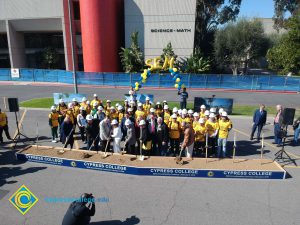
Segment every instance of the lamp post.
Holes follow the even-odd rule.
[[[72,15],[72,11],[71,7],[72,3],[71,1],[73,0],[68,0],[68,6],[69,18],[70,36],[71,45],[72,65],[72,71],[74,83],[74,90],[75,94],[78,94],[77,78],[76,74],[75,59],[74,43],[73,36],[73,30]]]

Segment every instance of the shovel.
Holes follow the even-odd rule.
[[[142,155],[142,142],[140,139],[140,153],[139,160],[142,161],[144,160],[144,155]]]
[[[185,148],[182,148],[178,156],[176,156],[175,161],[176,159],[176,164],[178,164],[183,165],[183,161],[181,156],[184,149]]]
[[[107,150],[108,146],[110,142],[110,139],[108,139],[106,145],[104,155],[103,154],[102,159],[104,159],[108,157]]]
[[[64,154],[65,150],[64,150],[66,146],[67,142],[68,144],[69,139],[71,136],[74,130],[74,127],[73,127],[66,139],[66,141],[63,147],[63,149],[58,151],[57,153],[60,154]]]

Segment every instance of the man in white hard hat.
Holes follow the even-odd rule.
[[[142,117],[144,120],[146,116],[144,110],[143,112],[143,107],[142,103],[139,102],[137,108],[136,112],[135,113],[135,117],[136,119]]]
[[[56,143],[58,139],[58,129],[59,123],[58,118],[59,120],[59,115],[57,111],[56,112],[56,107],[54,106],[51,107],[51,112],[48,117],[49,119],[49,126],[51,127],[52,141],[54,143]]]
[[[122,134],[121,129],[118,124],[118,121],[115,119],[113,119],[111,125],[112,125],[112,129],[113,131],[111,136],[113,139],[113,149],[114,153],[115,153],[119,154],[121,150],[120,145],[120,143],[122,138]]]
[[[168,124],[171,118],[171,113],[169,109],[169,107],[170,106],[166,105],[164,107],[163,119],[165,124]]]
[[[94,106],[94,103],[97,102],[97,106],[103,105],[102,104],[102,103],[100,99],[99,99],[97,94],[95,94],[93,95],[94,99],[91,101],[91,105]]]
[[[195,128],[199,123],[199,114],[200,113],[197,112],[193,113],[193,118],[192,127]]]
[[[155,108],[155,113],[157,117],[158,117],[162,116],[163,112],[163,107],[160,102],[157,102]]]
[[[206,105],[205,107],[205,105],[201,105],[200,109],[200,113],[199,114],[200,118],[205,118]]]
[[[97,113],[98,109],[98,108],[100,105],[103,110],[103,108],[100,104],[99,106],[97,101],[96,101],[94,102],[93,103],[92,107],[93,107],[91,111],[91,115],[93,116]]]
[[[181,126],[179,122],[177,120],[177,116],[178,115],[174,114],[171,116],[171,120],[168,125],[169,130],[170,144],[170,154],[174,156],[179,154],[180,135],[181,131]]]
[[[94,114],[93,118],[98,120],[99,124],[105,117],[105,115],[104,110],[102,106],[98,106],[96,114]]]
[[[208,110],[206,110],[204,114],[204,118],[206,122],[207,121],[209,120],[210,111]]]
[[[125,147],[127,154],[137,154],[135,147],[136,141],[136,136],[135,129],[130,119],[126,119],[125,123],[124,123],[126,127],[125,145]]]
[[[106,104],[104,108],[105,112],[106,113],[110,113],[110,108],[112,107],[111,104],[111,100],[108,99],[106,102]]]
[[[143,112],[144,110],[146,117],[150,112],[151,104],[150,99],[147,95],[146,100],[146,101],[144,105],[143,106]]]
[[[101,121],[99,127],[100,125],[100,133],[101,151],[105,152],[105,149],[106,147],[108,152],[110,149],[110,143],[111,137],[110,139],[111,131],[111,126],[109,116],[110,115],[106,114],[105,118]]]
[[[227,140],[229,133],[229,132],[232,128],[232,124],[230,120],[228,118],[227,112],[223,111],[221,114],[221,118],[218,123],[219,123],[218,141],[218,158],[222,158],[221,157],[225,158],[226,156],[226,152]]]
[[[91,115],[87,115],[86,120],[87,120],[86,131],[87,145],[87,149],[90,150],[94,145],[94,150],[97,151],[99,151],[99,145],[98,147],[99,141],[99,124],[97,120],[93,119],[93,116]]]
[[[216,119],[216,115],[214,113],[210,113],[209,118],[210,119],[206,121],[205,125],[208,135],[208,144],[211,149],[211,154],[216,154],[216,149],[215,149],[217,142],[217,136],[219,129],[219,124]]]
[[[200,118],[197,122],[197,124],[194,128],[195,134],[195,142],[194,147],[195,155],[200,157],[202,156],[204,152],[205,142],[206,133],[205,120],[204,118]]]
[[[191,110],[188,110],[188,114],[189,122],[192,126],[193,123],[193,117],[194,119],[193,114],[194,113],[193,110],[189,109]]]

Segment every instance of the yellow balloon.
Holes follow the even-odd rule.
[[[139,83],[137,82],[136,81],[135,86],[139,86]]]
[[[178,84],[175,84],[175,88],[178,88]]]
[[[147,71],[149,70],[145,69],[144,70],[144,74],[147,74]]]
[[[173,71],[176,72],[178,71],[177,68],[173,68]]]
[[[136,85],[135,90],[138,91],[139,89],[138,85],[137,87]]]
[[[145,83],[146,81],[146,79],[144,79],[143,78],[142,83]]]
[[[180,82],[180,78],[177,78],[176,81],[176,83],[179,83]]]
[[[185,88],[185,85],[183,83],[181,87],[184,88]]]

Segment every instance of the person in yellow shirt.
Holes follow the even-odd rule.
[[[2,135],[4,130],[6,136],[8,140],[12,140],[11,139],[8,128],[8,119],[6,113],[2,112],[0,107],[0,144],[3,144],[3,137]]]
[[[196,126],[199,125],[199,113],[197,112],[196,111],[193,115],[193,119],[192,126],[194,130]]]
[[[110,108],[112,107],[111,104],[111,100],[107,100],[106,103],[105,108],[104,106],[105,113],[110,113]]]
[[[59,113],[56,110],[55,106],[52,106],[51,108],[51,112],[48,117],[49,119],[49,126],[51,127],[52,141],[53,143],[57,143],[58,135],[58,127],[59,123],[58,121],[59,117]]]
[[[224,159],[226,156],[226,149],[227,141],[229,133],[229,132],[232,128],[232,123],[228,118],[227,112],[223,111],[221,115],[221,119],[219,121],[219,126],[218,143],[218,158],[220,158],[221,156],[221,150],[222,152],[222,156]]]
[[[85,110],[88,116],[90,114],[92,110],[92,107],[89,100],[88,102],[87,100]]]
[[[114,106],[111,106],[110,109],[110,114],[109,114],[111,122],[113,120],[117,120],[118,122],[119,118],[119,115],[116,110]]]
[[[65,117],[66,113],[66,112],[68,108],[63,99],[61,99],[60,98],[59,103],[56,109],[56,110],[59,114],[59,125],[60,123],[60,126],[63,121]]]
[[[169,110],[169,106],[167,105],[165,105],[164,108],[163,119],[166,125],[167,124],[168,124],[171,118],[171,114]]]
[[[189,122],[192,126],[193,122],[193,112],[194,114],[193,110],[189,109],[191,110],[188,110],[188,114],[187,117],[189,120]]]
[[[102,106],[102,101],[99,99],[97,94],[92,95],[94,96],[94,98],[91,102],[91,106],[94,106],[94,103],[97,102],[97,106],[101,106],[100,105]]]
[[[157,117],[162,117],[163,115],[162,116],[163,112],[163,108],[160,102],[157,102],[155,108],[155,113]]]
[[[170,143],[171,149],[170,147],[171,154],[173,154],[175,156],[179,154],[179,147],[180,141],[181,127],[180,123],[177,120],[177,115],[175,114],[174,113],[171,117],[172,120],[168,123],[169,133]]]
[[[80,106],[84,107],[86,110],[87,104],[87,99],[88,98],[84,97],[82,99],[82,103],[81,101]]]
[[[146,101],[144,105],[143,106],[143,110],[145,113],[147,117],[150,112],[151,105],[150,98],[148,97],[146,97]]]
[[[205,122],[204,118],[200,118],[197,122],[197,124],[194,129],[195,133],[195,150],[199,157],[202,155],[203,155],[205,146],[206,134],[206,129]]]
[[[72,125],[73,124],[74,126],[75,122],[75,121],[73,109],[73,103],[69,103],[68,106],[68,110],[66,112],[66,116],[64,117],[68,117]]]
[[[199,114],[200,118],[205,118],[206,105],[205,107],[205,105],[201,105],[200,109],[200,113]]]
[[[204,118],[206,122],[207,121],[209,120],[209,116],[210,114],[209,110],[206,110],[204,114]]]
[[[77,117],[80,112],[80,105],[76,99],[77,98],[73,98],[72,103],[73,101],[73,110],[75,121],[76,124],[77,122]]]
[[[181,117],[177,120],[181,123],[180,124],[183,122],[190,123],[190,119],[187,115],[187,110],[185,109],[183,109],[181,115]]]
[[[139,102],[138,105],[137,110],[135,112],[135,117],[136,119],[140,117],[141,117],[145,120],[146,119],[146,115],[144,110],[143,112],[143,107],[142,103]]]
[[[121,123],[121,122],[125,115],[124,110],[124,109],[120,104],[117,109],[118,115],[118,119],[120,125]]]
[[[209,118],[210,119],[206,121],[205,125],[208,135],[208,144],[211,149],[211,153],[214,154],[216,153],[216,148],[215,150],[217,140],[217,136],[219,128],[219,124],[217,120],[216,119],[216,115],[214,113],[210,113]]]

